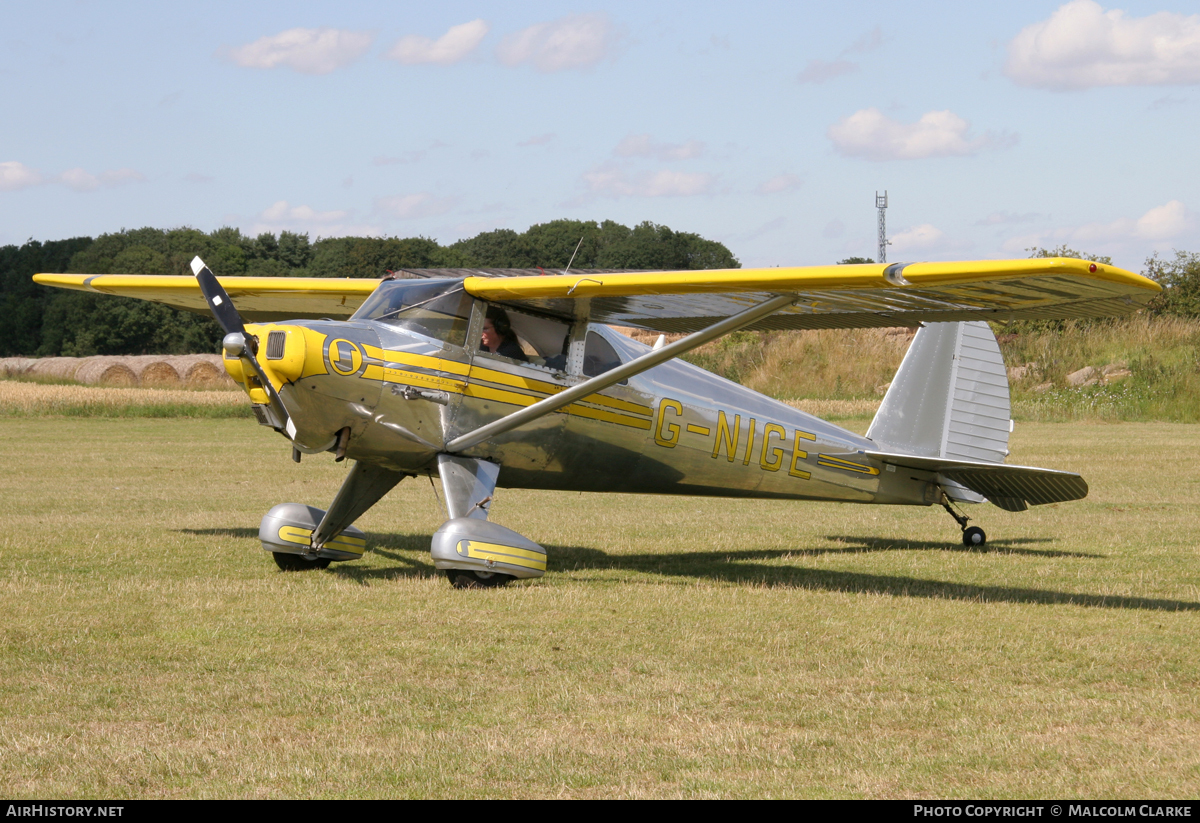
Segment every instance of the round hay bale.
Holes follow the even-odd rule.
[[[147,364],[140,373],[140,386],[148,388],[179,388],[183,382],[175,368],[170,364],[162,360]]]
[[[62,380],[75,380],[75,375],[82,362],[82,358],[72,357],[48,357],[34,360],[25,373],[27,375]]]
[[[167,359],[181,376],[187,388],[201,390],[224,389],[233,389],[238,388],[224,368],[221,356],[214,354],[173,355]]]
[[[25,374],[28,369],[35,361],[33,358],[23,357],[0,358],[0,376],[5,377],[17,377]]]
[[[183,384],[179,374],[173,366],[167,362],[167,356],[163,355],[141,355],[124,357],[124,362],[138,376],[139,386],[146,388],[178,388]]]
[[[91,385],[126,387],[137,387],[138,379],[134,371],[122,362],[124,358],[115,356],[94,356],[86,358],[75,374],[75,378],[78,382]]]

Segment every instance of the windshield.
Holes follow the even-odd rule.
[[[463,291],[462,280],[396,280],[382,283],[350,319],[357,320],[373,320],[396,327],[409,329],[445,342],[460,346],[465,345],[472,298]]]

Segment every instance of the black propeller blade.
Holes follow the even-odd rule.
[[[246,333],[244,322],[225,289],[197,255],[190,264],[209,307],[225,334],[222,346],[227,356],[234,356],[249,364],[258,377],[269,397],[269,407],[276,420],[276,429],[287,433],[290,439],[295,438],[295,429],[284,404],[256,357],[258,349],[256,338]]]
[[[218,323],[226,334],[237,333],[245,335],[244,323],[228,295],[215,276],[198,256],[193,259],[191,266],[204,297]]]

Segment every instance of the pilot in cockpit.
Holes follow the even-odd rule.
[[[490,307],[487,311],[484,322],[480,348],[489,352],[520,361],[528,361],[528,357],[522,349],[512,328],[511,323],[505,311],[497,307]]]

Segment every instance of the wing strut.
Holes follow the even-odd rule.
[[[796,295],[787,294],[778,296],[733,315],[661,348],[652,351],[559,393],[458,437],[446,444],[445,450],[451,453],[460,452],[480,443],[489,438],[516,428],[655,366],[725,334],[746,326],[793,303]]]

